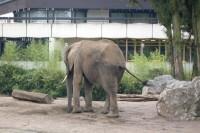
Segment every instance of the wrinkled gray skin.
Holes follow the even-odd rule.
[[[104,107],[101,113],[107,114],[108,117],[118,117],[118,109],[116,96],[118,88],[119,83],[123,75],[125,67],[125,59],[122,52],[118,46],[113,42],[109,40],[104,40],[94,41],[82,40],[84,41],[77,42],[71,45],[65,49],[65,57],[64,61],[66,65],[67,75],[68,73],[67,80],[68,107],[67,110],[69,112],[78,113],[82,112],[79,99],[80,93],[80,88],[82,80],[84,80],[85,104],[84,112],[93,112],[92,105],[92,86],[95,84],[99,84],[105,90],[106,94],[106,99]],[[72,105],[72,96],[73,98],[73,108]]]

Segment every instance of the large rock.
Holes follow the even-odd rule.
[[[144,86],[142,90],[142,95],[156,95],[161,93],[166,87],[167,86],[172,83],[176,81],[171,75],[164,75],[156,77],[152,80],[150,80],[146,83],[148,84]]]
[[[195,77],[192,82],[188,81],[176,81],[171,84],[168,84],[166,89],[160,94],[160,98],[156,106],[157,108],[158,114],[165,117],[169,119],[182,120],[192,120],[198,117],[200,117],[200,77]]]

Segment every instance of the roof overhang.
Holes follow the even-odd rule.
[[[130,5],[129,0],[2,0],[3,3],[1,4],[0,2],[0,14],[2,14],[14,11],[21,9],[28,8],[70,8],[89,9],[152,9],[150,4],[149,0],[138,0],[138,4],[137,4],[133,6]]]

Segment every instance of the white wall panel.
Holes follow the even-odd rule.
[[[165,27],[159,24],[153,24],[153,38],[160,39],[167,39],[167,37],[166,32],[165,34],[166,28]]]
[[[17,23],[10,23],[6,24],[3,24],[3,37],[14,37],[12,38],[21,37],[26,37],[26,25],[25,24]]]
[[[51,24],[31,24],[31,23],[27,25],[27,36],[30,37],[37,37],[35,38],[44,37],[51,37]]]
[[[136,38],[140,39],[145,38],[152,38],[153,36],[152,30],[153,28],[152,24],[136,23],[134,24],[128,24],[127,27],[127,37],[130,38]]]
[[[3,37],[3,24],[0,24],[0,37]]]
[[[14,38],[19,37],[32,37],[39,38],[46,37],[67,38],[73,38],[77,37],[84,38],[102,38],[100,37],[107,38],[134,38],[141,39],[150,38],[163,39],[167,39],[167,37],[165,31],[165,27],[159,24],[153,24],[155,25],[149,24],[139,23],[131,24],[109,23],[100,24],[96,23],[91,23],[73,24],[69,23],[57,24],[50,25],[52,24],[33,24],[31,23],[27,25],[23,23],[3,23],[5,24],[0,24],[0,37],[10,37]]]
[[[55,37],[60,38],[58,37],[63,38],[71,38],[76,37],[76,24],[53,24],[52,27],[52,37]]]
[[[107,38],[126,38],[126,24],[112,23],[108,23],[110,24],[102,24],[102,37]]]
[[[77,37],[84,38],[100,38],[101,36],[101,24],[89,24],[85,23],[87,24],[77,24]]]

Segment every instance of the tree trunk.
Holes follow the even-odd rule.
[[[172,14],[173,30],[173,48],[174,58],[175,74],[175,78],[180,79],[180,80],[184,79],[183,65],[182,62],[182,52],[183,48],[182,50],[181,40],[181,36],[180,21],[180,16],[177,10],[176,9],[173,15]]]
[[[192,9],[192,24],[194,36],[194,45],[193,49],[194,53],[193,52],[194,57],[193,62],[193,70],[192,75],[193,77],[198,76],[200,75],[200,13],[199,15],[200,9],[198,8],[198,4],[200,4],[200,0],[197,0],[197,2]]]
[[[167,27],[167,34],[169,42],[168,41],[169,44],[167,46],[167,53],[168,61],[170,62],[171,66],[171,76],[172,74],[175,78],[175,72],[174,59],[173,46],[172,37],[172,33],[171,26],[169,27]]]

